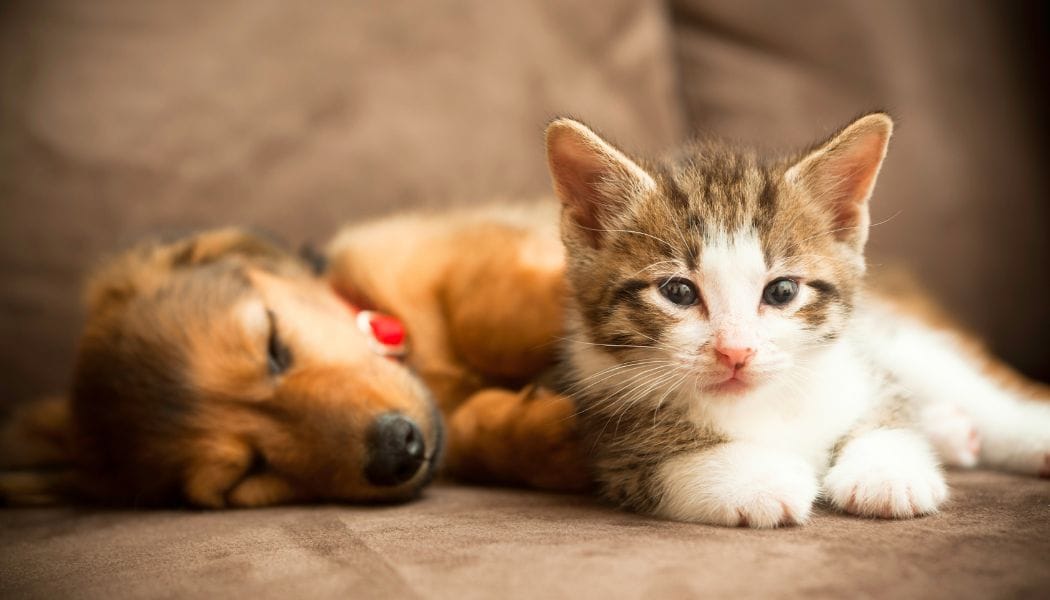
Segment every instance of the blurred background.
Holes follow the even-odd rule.
[[[460,0],[364,2],[11,0],[0,3],[0,398],[6,404],[65,389],[81,321],[80,286],[85,271],[107,253],[151,233],[241,222],[274,231],[294,243],[323,241],[346,221],[420,205],[439,206],[545,195],[549,190],[542,148],[542,128],[553,115],[570,114],[583,118],[632,153],[657,153],[696,133],[713,134],[780,149],[808,144],[870,108],[889,108],[899,124],[875,197],[872,234],[872,267],[906,262],[962,321],[983,335],[995,351],[1032,376],[1050,380],[1050,260],[1047,155],[1047,13],[1044,3],[940,0],[651,1],[619,0]]]

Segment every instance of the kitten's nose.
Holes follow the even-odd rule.
[[[720,362],[733,369],[740,369],[747,365],[755,353],[755,349],[748,347],[730,347],[716,346],[715,350],[718,356]]]

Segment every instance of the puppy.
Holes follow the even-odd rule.
[[[66,423],[60,405],[50,404],[52,431],[68,431],[64,446],[76,461],[75,481],[65,480],[65,488],[87,499],[144,505],[184,502],[201,507],[254,506],[296,501],[331,500],[372,501],[410,498],[430,479],[442,445],[441,421],[425,386],[402,365],[372,348],[374,343],[358,327],[347,306],[306,264],[274,243],[238,229],[221,229],[170,243],[145,243],[109,262],[91,278],[87,291],[87,324],[79,344]]]
[[[443,446],[442,411],[451,422],[447,470],[462,479],[570,490],[586,488],[588,480],[576,443],[571,403],[535,382],[553,360],[554,341],[561,332],[561,250],[557,238],[540,238],[510,211],[508,219],[476,212],[439,216],[403,216],[347,228],[329,245],[320,277],[306,262],[268,239],[237,229],[216,230],[167,243],[146,242],[108,262],[92,276],[87,287],[87,324],[79,345],[70,399],[38,403],[23,412],[0,438],[6,466],[70,465],[70,470],[6,472],[0,486],[8,501],[22,503],[72,498],[116,504],[245,507],[313,501],[394,501],[412,498],[433,477]]]

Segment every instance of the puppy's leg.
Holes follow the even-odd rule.
[[[0,481],[0,504],[22,506],[56,504],[75,496],[79,482],[73,470],[73,432],[68,399],[56,397],[26,404],[16,407],[0,428]]]
[[[267,506],[288,503],[302,499],[293,486],[285,479],[276,473],[264,472],[250,475],[235,485],[226,496],[227,501],[230,506],[245,508]]]
[[[197,443],[193,448],[194,456],[188,467],[185,475],[183,492],[187,501],[194,505],[207,508],[222,508],[228,505],[227,493],[245,476],[252,464],[253,454],[251,448],[244,442],[233,438],[208,440]]]
[[[55,471],[10,471],[0,472],[0,505],[9,506],[42,506],[59,504],[69,499],[77,490],[77,480],[74,472],[67,470]]]
[[[0,429],[0,469],[25,469],[70,464],[75,453],[72,448],[73,430],[69,402],[67,398],[54,397],[16,407],[10,416]]]
[[[528,232],[493,230],[488,237],[478,234],[445,281],[442,300],[446,310],[451,344],[466,364],[486,376],[529,380],[553,362],[558,338],[563,333],[565,285],[561,245],[557,241],[532,236]]]
[[[531,386],[519,392],[493,388],[483,390],[472,396],[450,416],[447,467],[452,476],[475,481],[524,484],[539,488],[566,491],[586,490],[590,483],[576,426],[573,405],[569,399],[538,386]]]

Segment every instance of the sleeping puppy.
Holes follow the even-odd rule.
[[[76,458],[75,480],[64,479],[64,490],[84,499],[145,505],[185,502],[200,507],[255,506],[297,501],[328,500],[372,501],[411,498],[431,478],[442,444],[442,424],[427,390],[403,365],[378,351],[338,295],[302,261],[267,239],[236,229],[224,229],[169,243],[145,243],[109,262],[91,278],[87,292],[88,320],[79,345],[68,412],[60,401],[36,407],[38,430],[69,431],[63,447]]]
[[[181,504],[213,508],[321,501],[397,501],[413,497],[433,477],[443,446],[447,446],[446,471],[461,479],[575,491],[588,486],[569,402],[536,383],[539,374],[553,362],[554,341],[561,333],[562,254],[556,237],[538,238],[528,221],[515,222],[514,211],[499,210],[499,218],[476,212],[435,216],[400,216],[347,228],[328,246],[322,271],[268,239],[237,229],[221,229],[166,243],[146,242],[110,260],[90,278],[87,288],[87,324],[80,341],[70,397],[28,406],[0,435],[2,467],[72,466],[57,470],[7,471],[0,476],[0,496],[15,504],[77,500],[143,506]],[[442,412],[450,424],[450,440],[443,442]]]

